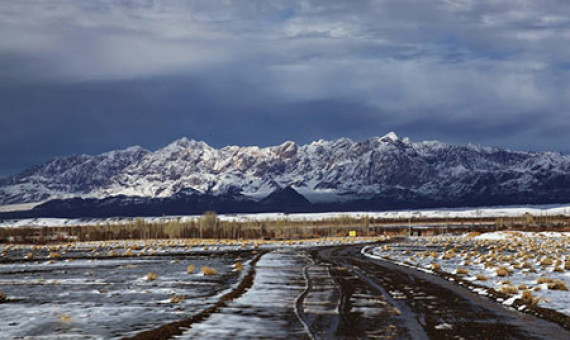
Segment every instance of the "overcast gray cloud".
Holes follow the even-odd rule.
[[[304,142],[314,139],[346,136],[361,139],[395,130],[414,139],[437,139],[448,142],[489,144],[521,149],[569,151],[570,105],[570,1],[495,0],[261,1],[18,0],[0,2],[0,154],[3,158],[0,174],[6,175],[58,155],[82,152],[94,153],[135,144],[155,148],[181,136],[202,139],[215,146],[227,144],[273,144],[289,139]]]

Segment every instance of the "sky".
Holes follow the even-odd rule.
[[[302,144],[319,139],[347,138],[362,140],[394,131],[415,141],[434,140],[455,144],[473,143],[522,150],[570,152],[570,0],[375,0],[300,0],[197,1],[109,0],[20,0],[0,2],[0,176],[7,176],[57,156],[82,153],[94,154],[135,145],[154,150],[182,137],[205,141],[216,148],[228,145],[276,145],[290,139]]]

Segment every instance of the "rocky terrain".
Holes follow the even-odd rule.
[[[79,215],[95,206],[102,207],[103,215],[148,213],[152,214],[200,212],[207,209],[229,212],[358,210],[523,204],[569,203],[570,199],[570,156],[554,152],[525,152],[473,145],[459,146],[432,141],[416,142],[391,134],[358,142],[344,138],[328,141],[322,139],[303,146],[289,141],[280,145],[266,148],[229,146],[217,149],[202,142],[182,138],[154,152],[135,147],[94,156],[83,155],[58,158],[0,181],[0,205],[48,201],[34,209],[44,215]]]

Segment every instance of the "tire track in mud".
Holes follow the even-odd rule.
[[[315,340],[314,332],[311,328],[307,319],[304,312],[304,303],[305,299],[309,292],[312,288],[312,282],[308,274],[308,269],[310,265],[303,266],[303,275],[305,282],[305,288],[301,294],[296,298],[295,303],[295,313],[299,321],[303,326],[307,334],[311,340]]]
[[[308,336],[312,339],[329,339],[334,337],[340,321],[341,292],[333,278],[330,272],[330,266],[313,263],[304,267],[303,272],[306,284],[305,290],[299,295],[295,302],[295,311],[299,321],[303,324]]]
[[[170,339],[176,336],[181,335],[190,328],[194,324],[204,321],[211,315],[217,312],[222,308],[227,306],[229,302],[240,297],[248,290],[252,287],[254,281],[256,268],[255,267],[257,263],[266,252],[262,252],[251,260],[248,272],[239,284],[229,292],[222,296],[218,302],[195,315],[183,320],[168,323],[153,329],[141,332],[133,336],[123,337],[122,340],[145,340],[166,339]]]

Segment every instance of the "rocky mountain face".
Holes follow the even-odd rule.
[[[306,205],[306,210],[351,209],[380,209],[389,208],[541,203],[570,203],[570,156],[552,152],[522,152],[490,147],[449,145],[437,142],[413,142],[390,133],[385,136],[357,142],[344,138],[330,141],[320,140],[302,146],[290,141],[268,148],[228,146],[217,150],[203,142],[183,138],[153,152],[137,147],[91,156],[84,155],[59,158],[0,181],[0,205],[59,199],[80,198],[92,203],[111,198],[135,201],[172,202],[190,197],[228,202],[271,203],[268,207],[293,198],[296,211]]]

